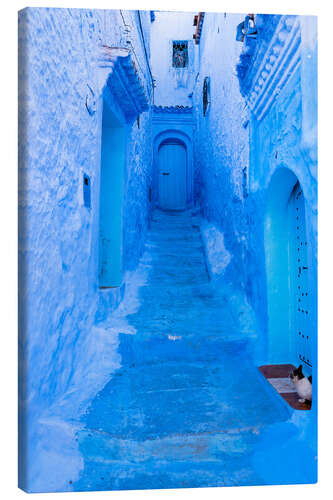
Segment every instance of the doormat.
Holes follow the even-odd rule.
[[[277,365],[268,365],[260,366],[259,369],[264,376],[267,380],[287,403],[294,409],[299,410],[311,410],[311,405],[309,404],[299,402],[300,397],[296,391],[295,386],[289,376],[292,371],[296,369],[295,365],[289,364],[281,364]]]

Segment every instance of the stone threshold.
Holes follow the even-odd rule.
[[[259,367],[260,371],[266,379],[279,394],[288,404],[291,408],[298,410],[311,410],[311,404],[301,403],[299,401],[299,396],[296,391],[293,383],[289,376],[292,370],[296,369],[295,365],[289,364],[281,364],[277,365],[264,365]]]

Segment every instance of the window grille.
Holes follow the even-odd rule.
[[[172,66],[176,68],[184,68],[188,67],[188,41],[173,41],[173,51]]]

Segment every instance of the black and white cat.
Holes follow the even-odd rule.
[[[300,397],[299,402],[304,403],[310,404],[312,400],[312,376],[306,377],[303,373],[302,369],[302,365],[299,365],[299,367],[291,372],[290,377],[293,382],[294,382],[297,392]]]

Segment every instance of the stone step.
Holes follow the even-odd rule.
[[[196,274],[193,270],[189,271],[185,271],[180,272],[175,269],[170,269],[169,272],[166,268],[162,270],[155,270],[151,274],[149,278],[149,282],[151,287],[159,286],[173,286],[177,287],[188,286],[198,286],[206,284],[208,281],[208,274],[204,271],[198,271]]]
[[[190,252],[183,254],[179,254],[176,252],[166,252],[160,253],[161,252],[152,253],[146,258],[140,260],[144,264],[148,264],[155,265],[163,267],[166,266],[166,267],[177,266],[180,271],[183,269],[197,267],[205,267],[205,258],[203,252],[199,251],[194,253]]]
[[[201,241],[194,240],[190,242],[186,242],[180,239],[176,239],[172,242],[167,240],[161,241],[154,240],[150,238],[146,242],[146,249],[148,249],[152,256],[155,257],[159,255],[162,257],[164,257],[171,254],[176,255],[184,255],[184,257],[191,256],[191,255],[196,256],[203,255],[203,247]]]
[[[227,432],[231,433],[254,427],[258,428],[290,417],[290,413],[273,391],[265,390],[261,374],[247,363],[243,355],[239,366],[239,354],[230,351],[217,365],[208,362],[196,363],[186,363],[182,361],[166,363],[158,362],[147,364],[139,364],[118,370],[111,380],[95,398],[83,419],[86,428],[108,434],[112,438],[140,441],[151,439],[160,439],[177,435],[208,434]]]
[[[214,433],[203,433],[183,435],[179,434],[170,437],[151,439],[140,441],[110,437],[109,433],[88,429],[81,430],[78,434],[79,446],[85,449],[85,455],[86,459],[97,462],[103,462],[111,464],[115,462],[130,463],[141,463],[150,461],[152,458],[157,461],[175,461],[202,462],[223,461],[226,455],[241,455],[247,453],[261,431],[256,426],[235,431],[224,430]]]
[[[204,298],[192,297],[188,294],[183,296],[180,292],[189,287],[179,286],[176,290],[164,285],[160,285],[150,289],[146,286],[146,290],[141,290],[141,296],[148,300],[154,300],[154,303],[151,303],[148,317],[143,312],[142,316],[148,319],[154,314],[158,315],[158,311],[162,311],[163,316],[166,312],[168,316],[177,317],[185,317],[193,323],[192,319],[199,318],[204,321],[208,317],[216,321],[222,320],[228,329],[229,321],[232,321],[233,316],[231,311],[226,308],[223,302],[217,300],[208,305]],[[188,307],[193,307],[193,311],[189,316]]]
[[[150,246],[149,251],[149,256],[142,260],[142,262],[156,265],[159,260],[163,260],[174,259],[178,257],[182,258],[188,261],[193,258],[193,264],[195,260],[200,260],[200,265],[205,265],[203,250],[201,246],[191,247],[192,248],[187,247],[185,248],[180,245],[172,247],[173,248],[168,247],[160,248],[160,245],[156,245],[155,247]]]
[[[185,221],[182,223],[174,223],[170,224],[166,223],[154,223],[150,225],[149,232],[156,234],[177,233],[181,235],[186,234],[193,234],[200,235],[199,227],[194,225],[189,221]]]
[[[75,484],[75,491],[136,490],[153,489],[188,488],[234,486],[262,484],[262,479],[257,477],[252,469],[249,456],[245,454],[237,455],[225,455],[221,460],[201,461],[180,460],[160,461],[153,458],[144,462],[132,463],[120,461],[111,462],[98,460],[85,463],[85,468],[80,481]]]
[[[229,345],[223,335],[219,335],[214,331],[210,331],[205,337],[201,337],[189,331],[187,336],[182,330],[177,330],[177,327],[173,328],[169,324],[156,328],[156,336],[151,329],[147,329],[145,335],[136,335],[120,334],[120,342],[119,351],[123,358],[124,365],[136,365],[150,363],[164,363],[170,361],[174,362],[177,361],[216,363],[224,359]],[[249,340],[240,338],[235,331],[230,335],[230,339],[234,345],[233,349],[238,349],[239,356],[245,354],[249,346]],[[165,334],[162,335],[164,329]]]
[[[141,287],[139,293],[142,298],[149,297],[149,291],[151,290],[154,297],[159,301],[162,296],[164,301],[168,295],[173,302],[177,296],[177,302],[182,300],[186,301],[191,300],[192,304],[199,301],[207,305],[207,310],[210,305],[220,304],[222,308],[227,310],[229,307],[228,296],[226,295],[218,294],[212,289],[211,282],[207,281],[206,283],[199,285],[184,286],[180,288],[175,286],[166,286],[163,284],[156,285],[152,287],[149,285],[149,276],[147,280]]]
[[[224,342],[230,337],[235,338],[236,333],[240,338],[243,334],[237,327],[237,323],[226,319],[222,316],[217,317],[212,314],[206,316],[203,312],[200,316],[200,311],[194,312],[190,321],[184,310],[183,315],[177,315],[175,310],[168,314],[167,308],[161,308],[157,310],[152,309],[150,312],[148,308],[140,317],[133,316],[133,318],[129,316],[130,323],[139,333],[140,337],[151,335],[152,340],[159,337],[158,332],[158,326],[161,325],[161,337],[165,333],[171,333],[186,338],[190,337],[197,340],[199,343],[205,338],[214,336]],[[152,335],[151,332],[156,331],[157,328],[157,334]],[[179,348],[184,347],[182,344]],[[211,348],[214,349],[214,344]]]
[[[156,299],[150,305],[149,309],[140,311],[141,315],[138,319],[142,321],[146,321],[148,327],[151,320],[168,317],[173,320],[185,320],[189,330],[194,326],[203,326],[208,324],[213,327],[216,325],[225,326],[226,329],[234,327],[233,315],[223,305],[217,302],[212,304],[208,309],[203,301],[197,298],[191,299],[187,297],[183,297],[176,294],[167,294],[164,289],[160,294],[158,289],[154,295],[154,290],[150,290],[143,296],[147,299],[150,297]],[[188,306],[194,307],[189,317]],[[133,316],[134,321],[137,318]]]

